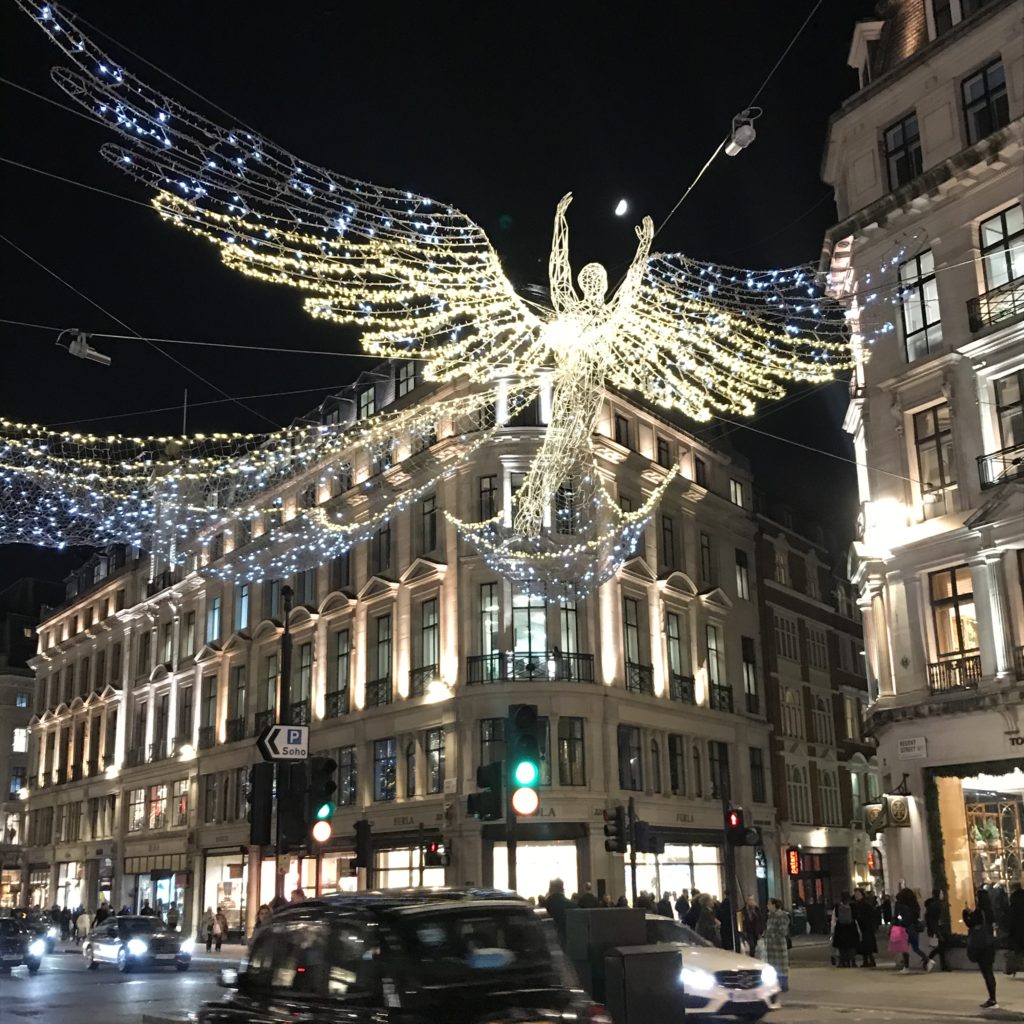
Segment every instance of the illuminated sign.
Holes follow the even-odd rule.
[[[787,865],[788,875],[792,877],[800,875],[800,854],[798,849],[794,848],[787,848]]]

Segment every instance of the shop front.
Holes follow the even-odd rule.
[[[164,919],[172,905],[177,909],[180,921],[184,918],[189,886],[189,877],[184,853],[126,857],[124,864],[125,903],[133,913],[141,913],[146,905]]]
[[[47,908],[52,907],[52,901],[50,896],[51,872],[49,865],[30,865],[29,878],[29,889],[27,906]]]
[[[722,865],[722,846],[711,843],[712,836],[691,834],[674,830],[658,830],[665,840],[664,853],[658,856],[641,853],[637,855],[637,892],[649,892],[657,899],[665,892],[678,893],[695,889],[721,899],[725,896]],[[631,868],[628,857],[624,859],[624,892],[631,894]]]
[[[84,905],[84,864],[80,862],[61,862],[56,865],[57,869],[56,902],[60,907],[74,910]]]
[[[22,894],[22,868],[13,860],[5,860],[0,871],[0,908],[15,908],[23,905]]]
[[[521,896],[535,898],[547,894],[552,879],[561,878],[566,896],[579,891],[584,881],[589,880],[589,848],[588,827],[581,823],[559,823],[539,821],[520,821],[517,827],[516,842],[516,890]],[[482,885],[508,889],[508,855],[504,824],[487,824],[481,828],[482,852]]]
[[[786,852],[786,870],[789,880],[790,907],[797,918],[806,915],[807,924],[812,932],[826,935],[829,931],[831,910],[839,900],[843,891],[850,891],[851,877],[848,850],[843,848],[790,847]]]
[[[237,847],[208,850],[203,857],[203,875],[200,889],[202,896],[196,927],[200,928],[208,913],[222,912],[227,919],[229,932],[228,941],[240,941],[246,930],[248,859],[245,847]],[[270,892],[273,896],[273,861],[264,861],[264,868],[270,867]]]

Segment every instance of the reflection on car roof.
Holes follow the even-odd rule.
[[[351,893],[341,893],[310,899],[304,902],[290,905],[275,912],[274,916],[300,914],[319,908],[340,911],[354,909],[361,909],[382,911],[395,909],[408,910],[437,908],[439,904],[463,905],[468,902],[489,903],[500,903],[509,907],[530,907],[529,902],[512,891],[491,888],[463,887],[445,887],[384,889]]]

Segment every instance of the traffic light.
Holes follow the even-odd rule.
[[[505,737],[507,757],[508,781],[510,787],[512,809],[519,816],[530,816],[537,812],[540,802],[538,790],[541,776],[539,733],[539,722],[536,705],[517,704],[509,706]]]
[[[424,854],[424,865],[427,867],[447,867],[450,863],[450,856],[444,843],[436,840],[427,842]]]
[[[636,852],[659,855],[664,853],[664,838],[652,830],[648,822],[637,820],[634,824],[634,835]]]
[[[761,844],[761,829],[745,826],[743,809],[729,806],[726,815],[725,829],[727,842],[731,845],[738,846],[756,846]]]
[[[368,869],[372,868],[372,861],[373,851],[371,825],[367,819],[360,819],[355,822],[355,859],[351,862],[351,866],[356,869],[361,868]]]
[[[307,762],[278,762],[277,810],[278,820],[278,834],[281,846],[281,852],[303,848],[307,841],[308,835],[306,811],[307,775]]]
[[[481,791],[467,796],[467,813],[482,821],[492,821],[504,818],[503,793],[503,762],[497,761],[478,768],[476,775],[477,788]]]
[[[265,846],[271,843],[271,830],[274,766],[269,762],[261,762],[252,766],[249,773],[246,800],[248,805],[247,818],[250,824],[250,833],[249,844],[255,846]]]
[[[625,806],[617,805],[611,815],[605,810],[605,818],[604,833],[606,837],[605,842],[605,848],[607,852],[626,854],[629,841]]]
[[[331,757],[318,756],[311,759],[309,765],[309,780],[306,792],[306,817],[311,843],[322,844],[331,839],[332,829],[331,820],[335,811],[334,794],[337,789],[337,784],[334,777],[338,767],[337,762]]]

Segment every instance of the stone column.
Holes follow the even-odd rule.
[[[903,576],[907,618],[907,637],[910,661],[910,671],[915,682],[914,689],[927,687],[927,666],[928,662],[924,631],[927,627],[922,616],[921,578],[917,575]]]
[[[1002,570],[1001,553],[996,550],[988,549],[969,561],[978,626],[979,644],[983,674],[1003,678],[1012,672],[1012,654],[1010,643],[1008,604]]]

